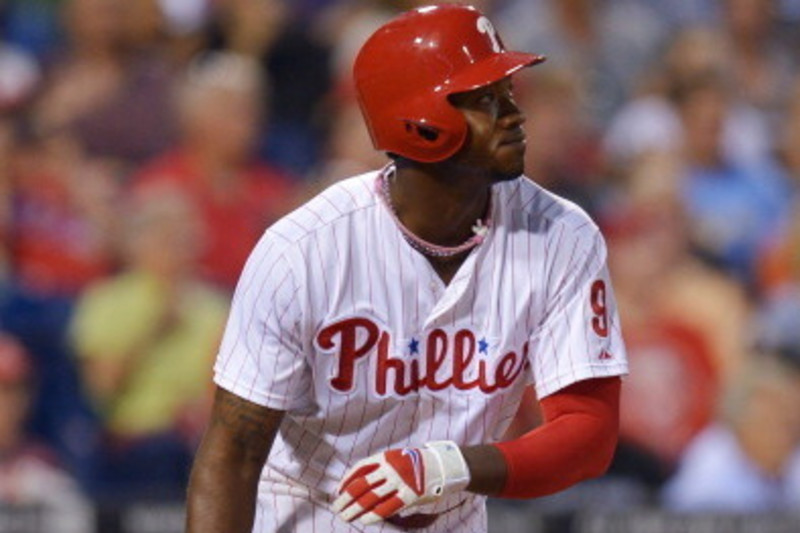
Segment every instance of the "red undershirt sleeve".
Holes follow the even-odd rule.
[[[590,379],[576,383],[543,399],[541,403],[544,419],[543,425],[514,440],[495,444],[503,455],[507,465],[507,477],[504,489],[500,496],[508,498],[534,498],[558,492],[586,479],[601,475],[607,470],[616,447],[619,423],[619,401],[621,382],[619,377]]]

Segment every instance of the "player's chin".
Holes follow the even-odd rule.
[[[496,181],[506,181],[517,178],[524,173],[525,149],[524,143],[512,143],[499,146],[496,152],[494,171]]]

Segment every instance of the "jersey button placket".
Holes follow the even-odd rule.
[[[436,280],[431,280],[429,283],[429,288],[433,296],[438,299],[440,293],[439,290],[439,286]]]

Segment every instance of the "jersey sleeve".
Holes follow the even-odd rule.
[[[290,410],[302,407],[310,401],[311,375],[302,347],[299,332],[301,312],[297,297],[300,287],[296,281],[289,261],[285,255],[275,251],[279,247],[267,234],[254,249],[244,268],[235,292],[227,324],[214,369],[214,381],[221,387],[247,400],[277,410]]]
[[[577,226],[564,224],[552,231],[550,249],[555,250],[546,272],[546,281],[543,289],[546,295],[544,317],[534,331],[530,343],[531,361],[537,396],[543,398],[571,384],[586,379],[627,374],[627,358],[621,332],[616,302],[606,262],[606,246],[601,234],[594,224],[588,222]]]

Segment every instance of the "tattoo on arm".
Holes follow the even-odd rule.
[[[268,453],[283,416],[283,412],[267,408],[253,403],[222,389],[218,389],[210,425],[215,426],[229,436],[231,442],[242,449],[248,461],[263,463]]]

